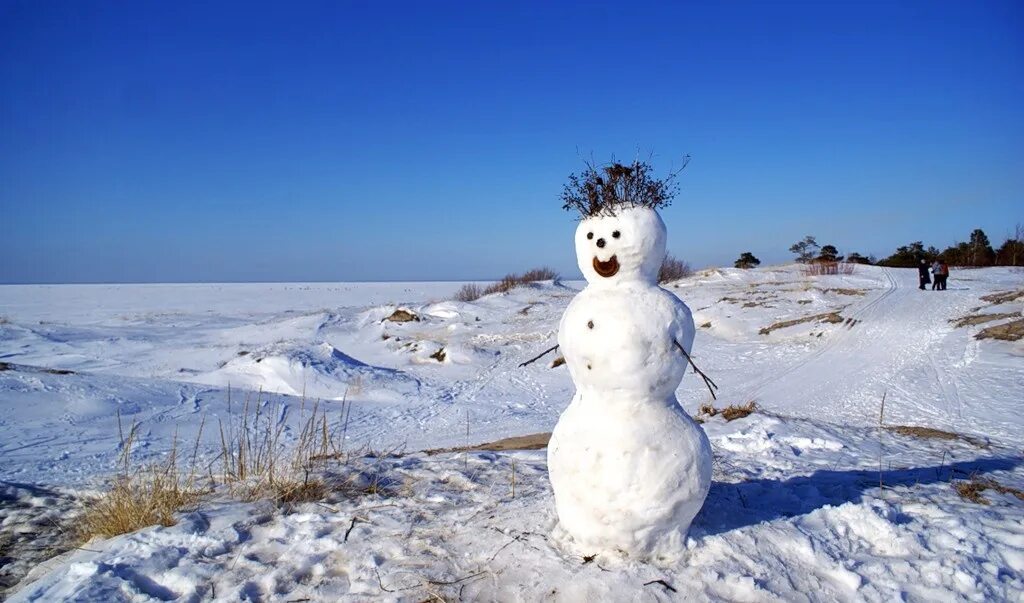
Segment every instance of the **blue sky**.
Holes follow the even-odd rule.
[[[915,239],[943,247],[981,226],[997,245],[1024,213],[1024,4],[1019,2],[585,3],[246,3],[0,1],[0,282],[101,282],[487,279],[543,264],[575,277],[572,237],[575,216],[561,210],[558,195],[568,173],[582,168],[582,157],[647,157],[662,174],[690,154],[677,200],[665,211],[670,251],[696,265],[729,265],[744,250],[768,262],[785,261],[789,245],[808,233],[848,251],[882,255]]]

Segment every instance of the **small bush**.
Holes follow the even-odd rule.
[[[496,293],[505,293],[517,287],[528,285],[535,282],[548,280],[557,281],[560,276],[553,270],[546,267],[542,267],[529,270],[521,275],[513,273],[508,274],[499,281],[490,285],[483,289],[482,295],[488,295]]]
[[[681,279],[691,275],[693,271],[685,261],[676,258],[670,254],[666,256],[659,270],[658,279],[658,284],[663,284]]]
[[[734,263],[734,267],[742,269],[750,269],[757,266],[762,262],[750,252],[743,252]]]
[[[552,280],[557,280],[559,275],[553,270],[547,267],[540,267],[525,272],[519,279],[520,282],[525,283]]]
[[[485,288],[483,292],[484,295],[488,295],[496,293],[505,293],[511,290],[520,284],[519,276],[515,274],[508,274],[499,281]]]
[[[483,289],[478,285],[471,283],[464,285],[455,293],[455,300],[463,302],[471,302],[480,298],[483,294]]]

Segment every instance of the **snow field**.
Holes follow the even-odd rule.
[[[11,600],[239,600],[424,600],[432,595],[465,600],[699,599],[724,600],[1020,600],[1024,552],[1022,503],[1011,494],[983,491],[987,505],[962,500],[952,485],[974,474],[1022,489],[1019,400],[1024,382],[1023,344],[973,338],[987,323],[957,328],[949,320],[975,314],[1021,313],[1024,298],[991,305],[980,296],[1024,288],[1024,275],[1004,268],[955,272],[947,292],[918,291],[912,271],[860,268],[852,275],[805,278],[796,267],[707,271],[670,286],[694,310],[696,361],[721,387],[718,406],[755,400],[762,411],[729,423],[716,416],[703,423],[715,452],[714,479],[707,502],[691,528],[685,559],[664,567],[607,555],[587,559],[559,548],[549,539],[555,520],[543,451],[427,455],[415,452],[550,430],[574,391],[565,367],[549,368],[555,354],[522,369],[518,364],[553,344],[558,319],[581,284],[541,285],[466,303],[442,301],[462,283],[435,284],[29,287],[0,287],[0,449],[0,479],[4,480],[0,542],[7,556],[47,544],[49,519],[63,517],[113,473],[119,445],[116,412],[138,424],[137,462],[162,459],[174,439],[191,442],[201,421],[229,420],[227,386],[231,385],[234,408],[262,387],[267,405],[287,406],[285,439],[298,438],[301,408],[319,397],[332,409],[345,397],[352,405],[348,446],[404,449],[409,455],[379,460],[401,486],[387,495],[336,499],[285,509],[218,498],[183,516],[180,524],[94,542],[37,568]],[[921,439],[878,428],[879,404],[885,394],[885,426],[918,425],[966,434],[976,441]],[[676,394],[690,415],[710,399],[699,379],[688,372]],[[802,323],[760,334],[769,325],[837,311],[843,323]],[[203,436],[202,458],[213,462],[220,445],[211,431]],[[395,324],[385,318],[400,307],[416,313],[422,320]],[[27,568],[5,558],[4,579],[21,577]],[[440,347],[449,352],[442,361],[430,358]],[[517,496],[510,496],[513,459]]]

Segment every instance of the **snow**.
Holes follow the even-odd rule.
[[[709,492],[712,470],[712,452],[706,436],[679,404],[674,394],[685,374],[695,334],[691,311],[682,301],[657,285],[657,270],[665,256],[666,228],[657,212],[647,207],[620,208],[614,214],[583,219],[576,230],[576,253],[589,285],[571,301],[560,322],[558,342],[576,389],[573,399],[556,424],[548,448],[548,466],[559,522],[556,534],[569,549],[586,552],[623,551],[637,558],[650,558],[663,562],[681,557],[686,532]],[[611,274],[597,268],[609,263],[617,269]]]
[[[447,301],[462,283],[401,284],[0,286],[0,412],[0,539],[4,585],[25,577],[8,595],[12,601],[199,599],[310,600],[555,600],[1019,600],[1024,588],[1024,511],[1015,496],[986,489],[987,506],[960,498],[952,485],[974,475],[1024,489],[1020,444],[1024,343],[973,338],[987,324],[957,328],[949,321],[970,314],[1021,313],[1024,298],[992,306],[980,296],[1024,288],[1024,273],[1003,268],[952,272],[947,292],[918,291],[915,270],[858,267],[853,275],[805,277],[796,265],[747,270],[708,270],[668,287],[689,303],[697,326],[693,360],[721,386],[718,407],[755,400],[760,411],[731,422],[708,416],[703,424],[716,458],[707,503],[693,521],[680,561],[659,565],[603,552],[594,557],[563,548],[551,537],[557,521],[544,450],[429,454],[420,451],[551,430],[575,391],[566,367],[550,368],[549,358],[519,369],[517,365],[555,343],[558,320],[583,283],[545,283],[468,303]],[[138,457],[163,459],[175,435],[189,442],[201,423],[229,417],[228,383],[236,412],[245,397],[288,408],[286,438],[298,437],[302,391],[339,411],[342,397],[353,403],[348,435],[352,448],[404,446],[405,455],[355,459],[336,473],[370,468],[395,480],[389,491],[279,508],[265,502],[241,503],[222,495],[182,513],[178,524],[91,542],[44,563],[51,524],[79,508],[86,494],[110,479],[119,453],[118,419],[139,422]],[[884,424],[931,427],[970,436],[971,440],[920,438],[877,427],[884,394]],[[701,380],[688,372],[675,394],[689,415],[710,400]],[[804,322],[760,335],[765,326],[829,312],[839,312],[844,322]],[[422,319],[398,324],[384,319],[401,306]],[[207,429],[200,454],[215,458],[219,446]],[[440,347],[450,352],[442,362],[430,358]]]

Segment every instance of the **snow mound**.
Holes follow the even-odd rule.
[[[329,400],[339,400],[356,392],[364,400],[391,401],[406,395],[415,394],[418,388],[417,380],[397,370],[366,364],[323,342],[309,346],[293,343],[270,346],[236,357],[217,370],[197,377],[192,380],[206,384],[232,387]]]

